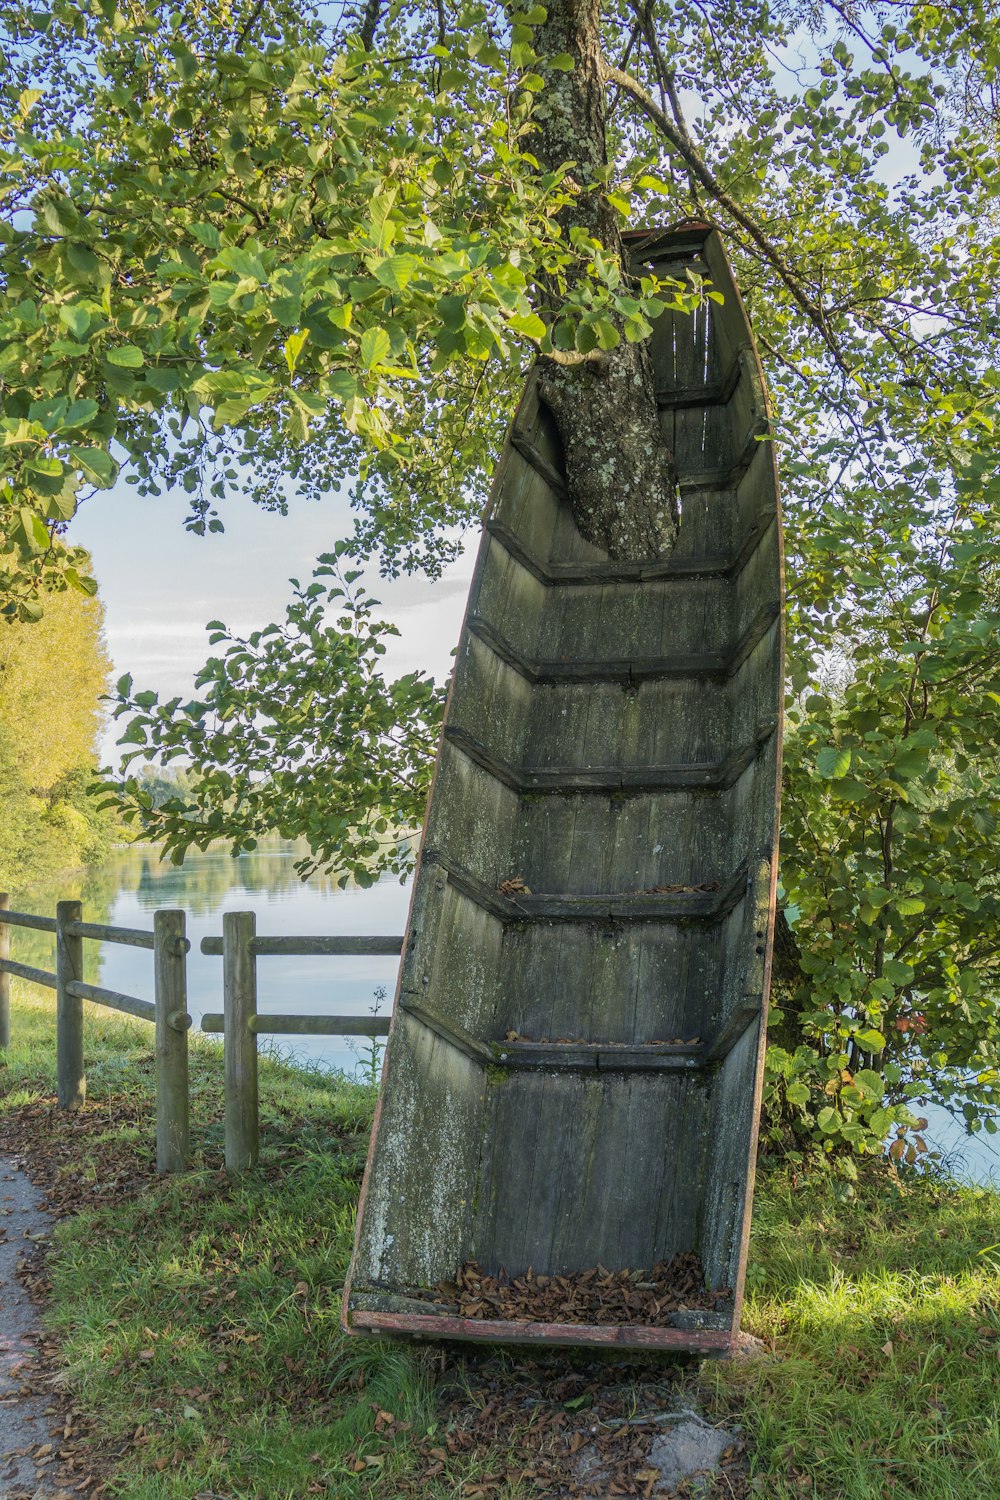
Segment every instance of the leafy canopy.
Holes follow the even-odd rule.
[[[572,190],[564,171],[542,174],[530,150],[530,115],[545,69],[530,45],[537,8],[510,32],[503,15],[473,4],[456,17],[460,41],[426,47],[403,11],[389,28],[390,55],[368,52],[355,31],[328,39],[314,14],[271,13],[272,42],[262,7],[222,16],[207,7],[60,2],[47,11],[1,6],[10,54],[0,135],[0,375],[4,391],[0,456],[0,551],[8,609],[35,610],[39,582],[87,586],[78,558],[58,537],[86,488],[113,485],[122,466],[142,493],[177,484],[191,496],[191,525],[218,529],[212,501],[238,487],[266,505],[284,506],[288,480],[315,496],[359,475],[362,540],[385,555],[434,561],[450,551],[438,528],[466,516],[489,471],[477,418],[491,410],[490,441],[502,430],[514,377],[535,348],[588,352],[619,338],[608,311],[623,315],[627,336],[641,338],[665,303],[652,279],[626,289],[619,266],[585,235],[561,236],[553,218]],[[677,285],[664,291],[669,305],[694,305],[695,290]]]
[[[786,505],[789,591],[789,717],[782,883],[798,954],[781,980],[770,1096],[799,1135],[831,1148],[876,1149],[910,1098],[950,1090],[972,1123],[992,1127],[998,1077],[996,918],[1000,731],[997,430],[1000,164],[997,156],[999,33],[994,2],[922,4],[614,0],[602,13],[609,110],[608,194],[632,225],[695,216],[719,225],[747,296],[774,398]],[[566,58],[536,55],[541,8],[370,2],[358,16],[293,4],[61,4],[44,11],[5,4],[0,331],[2,566],[9,605],[30,612],[36,581],[83,578],[61,529],[83,487],[111,483],[119,463],[144,492],[179,484],[191,495],[191,525],[213,527],[212,499],[230,488],[280,508],[291,485],[312,496],[354,483],[355,550],[378,554],[382,568],[439,567],[480,505],[526,358],[542,347],[581,358],[607,341],[609,309],[639,338],[660,300],[697,298],[698,290],[627,285],[598,246],[562,232],[554,214],[578,191],[571,164],[545,176],[531,157],[531,126]],[[362,844],[416,815],[439,696],[428,683],[378,684],[371,605],[299,590],[277,635],[235,640],[206,666],[194,704],[162,703],[121,683],[119,701],[136,752],[191,757],[200,809],[133,806],[176,854],[213,831],[250,840],[268,823],[305,833],[321,863],[333,860],[350,789]],[[295,716],[314,669],[335,735],[325,740]],[[371,782],[345,730],[371,714]],[[273,785],[255,781],[253,758],[287,744]],[[344,654],[342,688],[324,671]],[[383,858],[354,844],[349,859]]]

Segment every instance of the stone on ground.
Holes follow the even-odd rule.
[[[654,1494],[668,1494],[680,1484],[702,1474],[710,1475],[719,1468],[722,1455],[738,1438],[738,1432],[721,1427],[714,1427],[694,1415],[672,1424],[652,1440],[648,1461],[650,1467],[660,1470],[660,1478],[654,1489]],[[688,1493],[697,1493],[689,1484]]]

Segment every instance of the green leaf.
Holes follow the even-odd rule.
[[[118,472],[118,466],[107,451],[97,448],[72,445],[68,450],[71,461],[90,482],[101,487],[108,487],[113,484]]]
[[[884,1035],[874,1028],[867,1028],[854,1033],[853,1040],[867,1052],[877,1053],[884,1050],[886,1043]]]
[[[565,72],[573,71],[575,67],[575,62],[573,56],[567,53],[561,53],[544,59],[545,64],[552,69]]]
[[[546,334],[546,325],[536,313],[532,312],[527,314],[513,314],[505,320],[508,326],[515,332],[520,333],[534,340],[540,340]]]
[[[67,237],[78,231],[80,224],[79,215],[73,203],[66,196],[58,195],[46,199],[39,210],[44,228],[52,235],[58,237]]]
[[[136,345],[125,344],[111,348],[106,351],[105,357],[109,363],[115,366],[130,369],[139,369],[143,367],[144,361],[143,353]]]
[[[659,195],[670,197],[674,192],[673,187],[661,178],[646,172],[637,179],[636,186],[640,190],[653,192]]]
[[[885,1096],[885,1084],[880,1075],[871,1069],[860,1069],[854,1076],[854,1088],[861,1090],[869,1098],[880,1100]]]
[[[889,958],[883,964],[883,976],[893,984],[899,986],[911,984],[915,976],[911,965],[893,958]]]
[[[323,389],[340,402],[352,401],[358,395],[358,382],[356,377],[350,370],[343,369],[332,372],[323,379]]]
[[[375,278],[383,285],[394,291],[403,291],[421,267],[421,263],[415,255],[399,253],[380,261],[374,271]]]
[[[99,407],[96,400],[86,398],[69,403],[62,422],[62,428],[75,428],[89,426],[98,413]]]
[[[87,309],[77,304],[65,304],[59,308],[59,319],[70,331],[77,340],[81,341],[85,339],[91,323],[91,314]]]
[[[591,320],[590,324],[596,336],[598,347],[603,350],[615,349],[620,341],[618,330],[609,319],[599,317]]]
[[[836,779],[844,776],[850,767],[852,758],[852,753],[850,749],[835,747],[824,747],[818,754],[816,760],[816,766],[820,775],[828,779]]]
[[[394,186],[387,191],[376,193],[371,199],[370,214],[372,237],[378,249],[384,252],[391,243],[395,232],[390,216],[397,196],[398,189]]]
[[[266,282],[267,274],[259,256],[252,252],[239,247],[229,246],[221,250],[212,265],[233,271],[240,277],[261,283]]]
[[[96,252],[87,245],[74,241],[69,241],[66,246],[65,252],[72,267],[83,276],[89,279],[101,270],[103,264]],[[105,274],[110,275],[109,269],[105,266]]]
[[[26,507],[22,507],[18,513],[20,531],[23,545],[31,552],[44,552],[49,548],[51,541],[49,532],[42,519],[38,514]]]
[[[145,722],[137,718],[131,720],[117,742],[120,746],[132,744],[145,745],[147,740]]]
[[[284,357],[290,374],[294,374],[300,354],[308,338],[308,330],[301,330],[287,337],[283,347]]]
[[[468,306],[466,297],[459,295],[453,295],[440,298],[436,305],[436,311],[444,327],[451,332],[458,332],[466,323]]]
[[[74,483],[65,484],[55,495],[47,497],[43,510],[43,520],[60,523],[70,521],[76,513],[77,505]]]
[[[927,753],[919,750],[905,750],[895,757],[893,764],[893,775],[901,779],[907,779],[924,775],[928,771],[929,761]]]
[[[37,454],[26,461],[25,468],[29,471],[47,478],[60,478],[63,472],[63,464],[58,458]]]
[[[901,916],[911,916],[919,914],[925,910],[925,903],[922,899],[915,897],[901,897],[894,902],[897,913]]]
[[[361,340],[360,349],[362,362],[367,369],[372,369],[382,364],[391,351],[391,342],[388,334],[382,327],[374,326],[365,330]]]

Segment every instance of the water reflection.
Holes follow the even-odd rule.
[[[176,906],[186,910],[192,948],[188,962],[189,1009],[198,1027],[203,1013],[222,1010],[222,962],[199,952],[202,937],[221,935],[223,911],[255,910],[258,933],[270,935],[401,934],[405,927],[410,892],[391,877],[366,890],[341,889],[323,875],[302,882],[293,866],[300,853],[293,845],[275,842],[234,859],[224,850],[190,854],[181,867],[160,862],[154,848],[124,850],[100,867],[63,880],[57,888],[38,888],[15,895],[15,908],[53,916],[57,899],[75,897],[83,902],[85,920],[151,930],[154,910]],[[380,988],[393,998],[398,960],[394,958],[340,957],[261,958],[258,963],[259,1008],[273,1013],[370,1014]],[[120,991],[152,999],[152,955],[144,950],[85,942],[85,979]],[[296,1060],[354,1072],[367,1041],[325,1037],[273,1039],[278,1050]],[[12,956],[39,968],[54,968],[54,944],[49,936],[16,928],[12,932]]]

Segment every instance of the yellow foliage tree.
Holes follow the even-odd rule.
[[[99,600],[68,591],[50,596],[40,622],[24,624],[13,622],[0,624],[0,718],[25,781],[33,794],[47,796],[67,771],[94,764],[104,714],[99,699],[107,689],[111,665],[103,637],[104,611]]]
[[[103,636],[104,613],[100,600],[69,591],[49,596],[43,618],[36,623],[0,622],[0,888],[22,886],[42,875],[84,861],[100,841],[97,816],[85,790],[96,764],[98,738],[105,714],[100,699],[107,689],[111,665]]]

